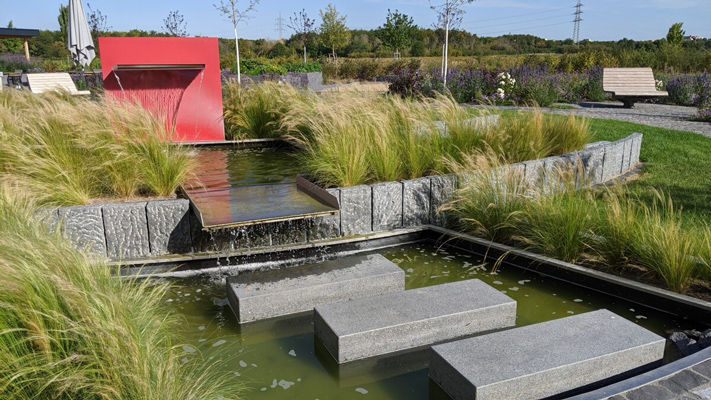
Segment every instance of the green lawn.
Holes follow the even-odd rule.
[[[659,128],[627,122],[599,119],[591,119],[591,128],[595,134],[594,140],[615,140],[625,137],[634,132],[643,133],[643,139],[640,157],[644,163],[643,173],[640,179],[630,184],[630,188],[638,191],[651,200],[651,186],[670,195],[678,205],[682,207],[687,221],[702,220],[711,221],[711,139],[696,133]]]

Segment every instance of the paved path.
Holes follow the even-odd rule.
[[[635,104],[635,108],[625,110],[619,102],[586,102],[571,105],[574,109],[566,109],[544,108],[544,112],[567,115],[572,111],[579,116],[625,121],[663,128],[695,132],[705,136],[711,138],[711,123],[704,122],[688,121],[689,117],[696,115],[697,109],[693,107],[640,103]],[[498,107],[504,109],[522,109],[518,107]]]

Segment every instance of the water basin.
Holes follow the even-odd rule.
[[[169,296],[168,305],[185,318],[185,332],[189,337],[185,357],[193,357],[195,349],[222,362],[222,371],[245,383],[250,389],[245,399],[359,399],[365,397],[376,399],[429,399],[430,395],[426,352],[414,351],[345,366],[337,366],[330,357],[324,357],[324,349],[314,338],[311,319],[307,314],[239,326],[227,303],[224,275],[203,275],[187,278],[173,278],[177,286]],[[502,265],[496,272],[477,255],[461,250],[447,247],[437,247],[429,242],[421,242],[376,250],[401,268],[406,273],[406,288],[410,289],[476,278],[481,280],[518,301],[517,327],[605,308],[666,338],[673,331],[700,327],[696,323],[616,298],[509,265]],[[677,356],[669,346],[665,359],[670,362]]]

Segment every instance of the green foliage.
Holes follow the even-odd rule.
[[[59,8],[59,14],[57,18],[60,29],[59,30],[59,35],[61,39],[65,46],[66,46],[68,38],[68,32],[67,28],[68,24],[68,6],[62,4]]]
[[[40,96],[18,91],[5,91],[0,93],[0,180],[20,184],[35,196],[39,203],[45,205],[62,205],[85,204],[99,197],[132,197],[138,195],[171,196],[192,170],[193,162],[183,147],[170,144],[171,133],[164,122],[136,104],[102,103],[73,97],[67,93],[53,93]]]
[[[397,9],[393,14],[388,8],[388,13],[385,24],[378,29],[378,36],[384,44],[396,52],[409,46],[417,28],[414,24],[412,18],[404,14],[400,14]]]
[[[180,360],[186,356],[179,345],[183,342],[180,318],[163,306],[169,285],[153,280],[120,279],[118,268],[78,252],[62,236],[58,230],[51,232],[38,216],[45,214],[37,210],[19,185],[1,185],[0,190],[0,272],[3,277],[0,293],[0,389],[6,399],[96,400],[103,399],[237,399],[244,387],[231,376],[218,375],[213,364],[197,353],[186,363]]]
[[[678,22],[673,24],[669,29],[666,38],[667,42],[675,46],[680,46],[684,42],[684,38],[685,32],[682,28],[683,24],[682,22]]]
[[[18,53],[22,52],[23,43],[22,39],[18,38],[7,38],[1,40],[2,43],[6,50],[11,53]],[[14,28],[13,22],[14,21],[10,20],[7,27],[11,29]]]
[[[350,31],[346,25],[346,16],[340,16],[335,7],[329,3],[326,8],[325,12],[322,10],[318,11],[322,19],[322,23],[319,29],[321,39],[324,45],[330,48],[334,57],[336,56],[336,51],[346,46],[350,38]]]

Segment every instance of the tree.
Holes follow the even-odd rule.
[[[413,23],[413,19],[404,14],[400,14],[397,9],[393,14],[388,8],[388,13],[385,24],[380,29],[378,32],[378,38],[388,47],[394,49],[396,54],[399,54],[399,49],[404,48],[410,45],[413,37],[417,31],[417,27]]]
[[[2,43],[8,52],[13,53],[19,53],[22,51],[23,43],[22,39],[18,38],[5,38],[7,39],[2,39]],[[7,28],[11,29],[14,28],[13,22],[11,19],[8,24]]]
[[[172,36],[184,37],[187,36],[186,24],[184,21],[184,16],[178,12],[180,10],[170,11],[167,17],[163,20],[164,24],[164,28],[165,32]]]
[[[346,25],[346,16],[341,16],[333,5],[329,3],[326,8],[326,11],[321,10],[319,13],[322,19],[322,23],[320,27],[320,33],[322,42],[328,47],[332,49],[332,54],[335,61],[337,59],[336,50],[345,47],[348,43],[350,36],[350,32]]]
[[[228,17],[228,19],[232,22],[235,36],[235,46],[238,84],[241,85],[241,71],[240,66],[239,43],[239,39],[237,27],[240,22],[249,18],[248,14],[252,11],[259,2],[259,0],[249,0],[249,3],[247,7],[240,11],[237,7],[238,0],[228,0],[225,4],[225,0],[221,0],[220,5],[214,4],[214,6],[219,12]]]
[[[308,40],[308,35],[312,30],[315,20],[308,18],[307,14],[303,8],[302,10],[298,15],[295,11],[294,16],[289,18],[290,22],[287,26],[295,32],[299,39],[299,41],[303,47],[303,59],[304,65],[307,61],[306,44]]]
[[[437,5],[433,5],[431,0],[429,0],[430,8],[436,12],[438,21],[438,27],[443,28],[445,33],[442,68],[442,78],[446,87],[446,77],[448,66],[449,35],[449,31],[461,23],[463,15],[465,12],[461,7],[466,4],[470,4],[475,0],[446,0],[443,4]]]
[[[93,37],[95,38],[99,36],[103,33],[108,31],[111,27],[107,23],[107,16],[103,15],[99,9],[93,11],[89,3],[87,3],[87,7],[89,11],[88,16],[88,23]]]
[[[62,42],[66,44],[68,39],[68,32],[67,28],[68,22],[68,5],[60,5],[59,10],[58,21],[60,28],[60,34]]]
[[[679,45],[683,44],[685,32],[682,28],[683,24],[682,22],[677,22],[679,23],[675,23],[670,27],[666,37],[667,41],[668,42],[673,45]]]

